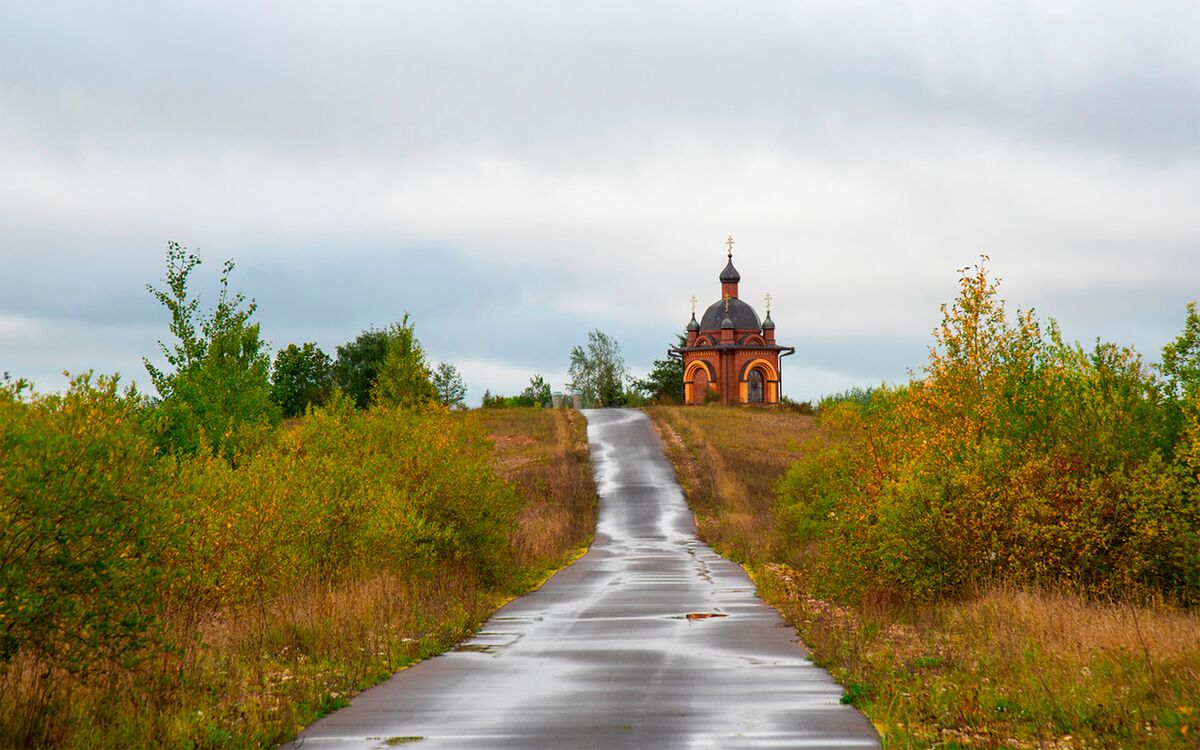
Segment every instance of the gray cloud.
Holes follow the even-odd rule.
[[[240,261],[234,284],[259,300],[265,334],[276,344],[315,339],[328,349],[409,309],[432,355],[470,365],[473,390],[517,390],[534,370],[562,377],[568,348],[596,326],[619,336],[634,370],[645,371],[686,319],[686,297],[716,298],[724,235],[734,232],[748,300],[774,293],[781,337],[800,346],[786,390],[800,399],[855,383],[894,379],[920,364],[939,304],[955,294],[954,270],[988,251],[1010,300],[1059,318],[1069,336],[1116,338],[1152,355],[1179,327],[1184,302],[1200,295],[1200,113],[1200,12],[1193,3],[976,3],[956,8],[917,4],[796,3],[438,4],[351,3],[333,14],[321,3],[249,4],[6,4],[0,12],[0,365],[48,384],[62,367],[137,371],[165,327],[143,284],[160,276],[164,242],[174,238],[201,249],[211,273],[229,255]]]
[[[147,141],[294,150],[306,155],[360,153],[393,157],[439,144],[490,142],[539,149],[575,139],[591,140],[627,123],[639,131],[652,123],[671,130],[683,124],[785,133],[823,127],[853,127],[858,116],[948,119],[1119,152],[1195,150],[1199,55],[1195,47],[1200,15],[1193,3],[1177,2],[1144,7],[1121,3],[978,3],[957,8],[912,4],[857,6],[851,3],[665,4],[630,3],[588,7],[514,3],[353,4],[334,15],[321,3],[292,3],[283,14],[274,6],[147,3],[30,5],[7,8],[4,36],[7,99],[17,105],[10,117],[48,127],[53,152],[64,135],[92,132],[126,133],[130,149],[144,147]]]

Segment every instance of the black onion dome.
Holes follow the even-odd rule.
[[[696,319],[694,312],[693,313],[691,319],[685,328],[689,331],[700,331],[700,326]]]
[[[765,319],[763,322],[762,327],[763,330],[771,330],[775,329],[775,323],[771,318],[769,310]]]
[[[761,329],[760,319],[754,309],[748,304],[737,298],[728,298],[728,313],[725,312],[726,300],[722,299],[715,302],[706,309],[700,321],[700,329],[704,331],[719,330],[727,317],[730,321],[733,328],[740,330],[757,330]]]
[[[731,257],[720,275],[720,281],[724,283],[736,283],[740,281],[740,275],[732,263]]]

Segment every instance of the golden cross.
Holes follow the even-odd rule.
[[[771,303],[773,298],[771,294],[767,293],[765,296],[766,308],[768,314],[770,313]]]
[[[730,295],[726,294],[723,297],[725,304],[725,312],[728,313],[729,311],[730,299],[731,299]]]
[[[731,235],[729,235],[726,242],[727,246],[727,256],[730,260],[732,256],[732,249],[734,244],[734,240]]]
[[[697,300],[697,297],[693,294],[690,298],[691,307],[691,311],[694,318]]]

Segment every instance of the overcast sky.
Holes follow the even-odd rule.
[[[335,3],[39,2],[0,4],[0,367],[49,391],[63,387],[62,370],[114,372],[148,387],[141,359],[167,337],[167,318],[144,288],[162,278],[166,242],[174,239],[199,252],[206,303],[223,259],[237,260],[232,286],[257,300],[264,335],[275,347],[315,340],[325,351],[410,312],[431,359],[456,363],[476,404],[483,390],[517,393],[537,371],[562,388],[569,349],[595,327],[618,337],[632,371],[643,374],[688,321],[691,294],[704,306],[719,298],[726,235],[733,234],[743,297],[759,309],[770,291],[779,340],[798,349],[784,364],[784,393],[802,400],[850,386],[901,380],[923,364],[941,303],[955,296],[957,271],[987,252],[1009,303],[1058,320],[1070,338],[1131,343],[1150,360],[1181,330],[1186,302],[1200,297],[1200,5],[1195,2],[923,2]]]

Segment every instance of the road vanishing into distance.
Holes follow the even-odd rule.
[[[585,556],[534,591],[502,607],[473,638],[446,654],[423,661],[356,697],[350,705],[310,725],[290,747],[321,748],[581,748],[878,748],[877,732],[859,711],[839,702],[843,691],[825,671],[812,665],[794,633],[776,611],[761,601],[743,569],[719,556],[697,538],[692,515],[647,416],[635,410],[586,410],[593,467],[601,500],[594,544]]]

